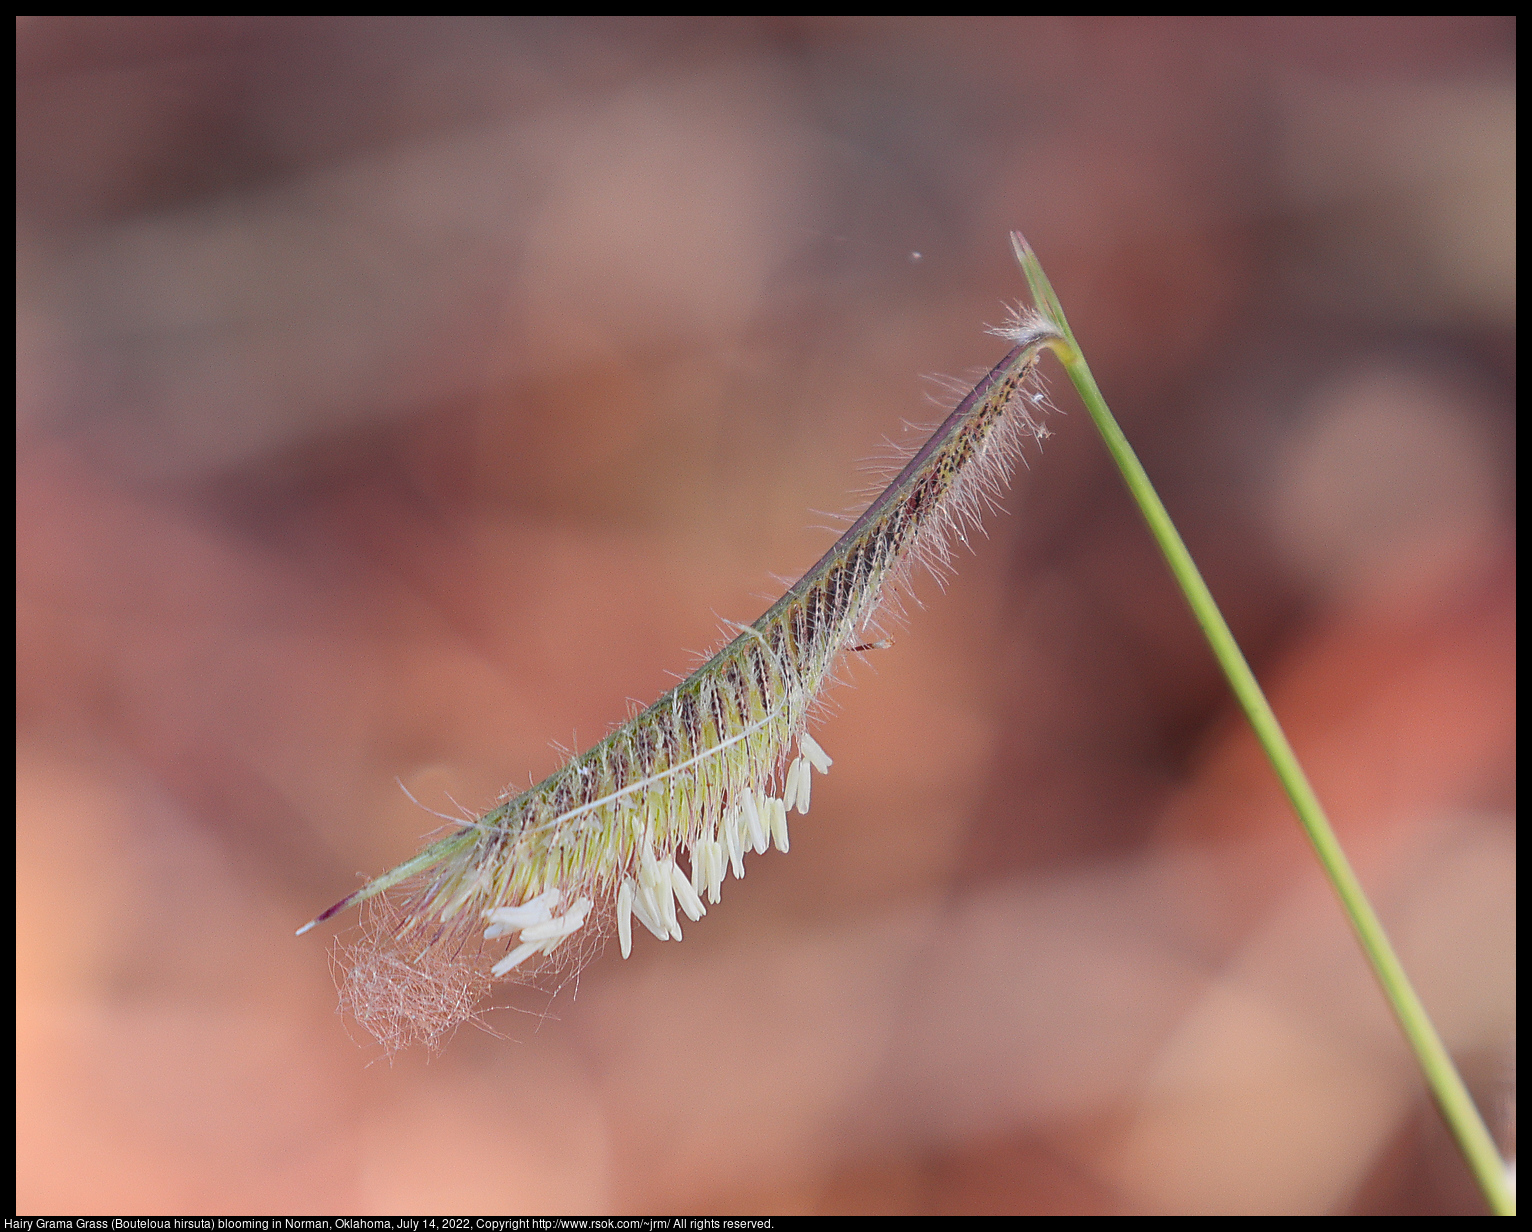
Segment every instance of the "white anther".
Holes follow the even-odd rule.
[[[522,944],[561,940],[581,928],[591,907],[591,899],[582,896],[571,907],[569,911],[553,919],[522,929],[521,940]]]
[[[517,906],[505,906],[492,909],[486,913],[486,917],[494,921],[515,924],[516,913],[541,913],[545,918],[561,900],[562,893],[558,887],[551,887],[524,903]]]
[[[758,827],[752,836],[754,851],[758,854],[764,854],[769,844],[770,809],[781,802],[769,797],[764,797],[760,803],[758,815]]]
[[[714,874],[713,849],[720,845],[714,840],[703,839],[698,841],[693,853],[693,887],[699,898],[706,894],[710,896],[711,901],[716,902],[717,898],[711,898],[711,890]]]
[[[793,760],[789,767],[785,783],[783,798],[786,807],[791,808],[798,798],[799,783],[805,767],[804,759],[800,757]]]
[[[538,952],[541,947],[538,943],[522,943],[513,950],[491,968],[491,974],[497,977],[508,973],[534,954]]]
[[[692,884],[676,865],[672,864],[672,880],[675,896],[681,907],[690,920],[695,921],[702,917],[706,910]],[[693,859],[695,868],[696,856],[694,850]]]
[[[761,804],[756,799],[751,789],[746,788],[742,796],[743,815],[748,827],[748,843],[742,836],[741,847],[747,849],[753,846],[757,852],[764,851],[763,839],[766,832],[766,824],[760,813]],[[735,875],[742,876],[742,872]]]
[[[674,890],[674,859],[668,858],[659,865],[660,884],[656,885],[656,893],[663,911],[663,918],[673,938],[678,941],[682,939],[681,929],[677,917]]]
[[[518,906],[493,908],[485,913],[485,918],[490,921],[490,927],[486,928],[485,939],[492,939],[526,927],[544,923],[552,917],[551,908],[559,902],[562,892],[555,887]]]
[[[640,865],[637,880],[637,894],[635,900],[635,912],[643,923],[661,940],[668,940],[670,935],[667,916],[661,896],[670,896],[671,892],[667,877],[663,877],[658,863],[651,848],[645,845],[640,852]]]
[[[797,807],[800,814],[807,814],[809,810],[811,791],[811,770],[807,758],[802,758],[800,762],[802,769],[797,786]]]
[[[778,850],[783,853],[787,853],[789,849],[789,840],[787,822],[787,815],[785,807],[779,807],[772,810],[771,828],[774,841]]]
[[[630,878],[625,878],[619,890],[616,907],[618,931],[621,955],[625,960],[630,956],[632,945],[632,926],[631,921],[634,893],[634,881]]]
[[[800,734],[799,743],[800,751],[806,757],[821,774],[826,774],[833,761],[813,737],[806,732]]]
[[[709,902],[716,905],[720,900],[721,885],[726,874],[726,860],[723,845],[715,840],[706,843],[705,861],[706,865],[705,874]]]
[[[733,806],[725,815],[724,835],[727,853],[736,879],[742,879],[744,875],[742,830],[745,824],[741,809],[737,806]]]
[[[650,889],[640,882],[632,904],[633,913],[646,928],[661,941],[669,940],[669,932]]]

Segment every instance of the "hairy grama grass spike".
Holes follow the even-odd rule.
[[[472,1013],[473,990],[550,956],[596,916],[615,914],[622,955],[631,953],[634,917],[660,941],[683,936],[679,916],[695,921],[714,903],[729,872],[742,878],[746,853],[789,849],[788,811],[808,812],[812,772],[826,773],[832,761],[805,728],[814,702],[833,677],[838,656],[888,645],[877,637],[879,611],[917,561],[939,572],[948,564],[952,538],[962,539],[1003,487],[1026,440],[1047,435],[1034,412],[1044,398],[1028,389],[1041,348],[1062,338],[1058,328],[1038,316],[1018,314],[996,333],[1014,343],[1008,354],[980,381],[826,554],[766,612],[675,688],[536,786],[499,804],[320,914],[300,934],[349,907],[397,888],[348,957],[342,1003],[390,1049],[417,1039],[432,1042]],[[502,956],[498,942],[519,935]]]

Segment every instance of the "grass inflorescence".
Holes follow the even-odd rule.
[[[498,804],[320,914],[301,933],[351,906],[376,899],[362,938],[347,955],[342,998],[354,1017],[390,1049],[419,1040],[430,1044],[473,1013],[474,1004],[493,979],[581,960],[608,919],[614,919],[623,956],[630,954],[634,918],[660,940],[682,938],[680,915],[696,921],[719,897],[726,876],[743,877],[745,855],[789,847],[788,814],[808,812],[813,774],[827,772],[832,762],[806,726],[841,657],[882,644],[879,615],[916,563],[939,570],[1003,487],[1026,442],[1047,434],[1035,412],[1043,399],[1032,383],[1040,349],[1063,338],[1043,317],[1019,314],[997,333],[1013,343],[1007,355],[975,386],[824,556],[765,613],[677,686],[537,785]]]

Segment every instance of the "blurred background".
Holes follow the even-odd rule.
[[[670,1213],[1449,1214],[1483,1209],[1304,841],[1069,384],[1050,359],[1054,431],[945,589],[923,578],[894,647],[855,669],[816,735],[836,761],[786,855],[761,856],[681,945],[613,947],[561,990],[502,986],[439,1055],[381,1053],[337,1008],[330,947],[357,919],[294,940],[298,924],[416,850],[438,810],[483,809],[656,696],[829,545],[821,513],[853,507],[885,440],[942,415],[945,376],[977,377],[1005,350],[985,332],[1024,291],[1005,233],[1026,231],[1100,379],[1252,660],[1503,1150],[1514,1155],[1514,21],[1504,18],[527,20],[523,18],[18,18],[18,1203],[21,1214]]]

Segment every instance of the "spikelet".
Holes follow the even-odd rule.
[[[719,900],[726,876],[743,877],[746,854],[789,848],[788,812],[809,812],[812,774],[828,772],[832,761],[805,728],[815,699],[833,676],[838,657],[878,646],[878,613],[917,561],[939,571],[1002,488],[1027,439],[1047,435],[1035,412],[1043,397],[1028,388],[1041,348],[1060,339],[1059,330],[1039,317],[1019,314],[997,333],[1013,343],[1011,351],[980,381],[829,551],[765,613],[674,689],[536,786],[504,802],[345,898],[299,930],[299,934],[353,905],[400,887],[352,954],[342,1000],[387,1046],[414,1039],[432,1040],[471,1011],[468,989],[589,949],[592,938],[554,955],[595,916],[615,915],[621,954],[631,953],[634,919],[659,940],[682,939],[681,915],[694,922]]]

